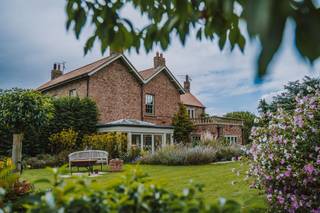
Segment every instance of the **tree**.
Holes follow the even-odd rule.
[[[66,26],[67,30],[72,27],[77,39],[87,22],[91,22],[93,33],[87,40],[84,49],[85,54],[92,48],[96,40],[101,43],[101,53],[105,52],[108,47],[114,50],[128,50],[135,49],[138,53],[142,45],[148,53],[155,45],[159,45],[165,51],[171,42],[172,35],[176,34],[184,46],[188,37],[195,36],[199,40],[218,40],[220,50],[224,48],[228,41],[232,51],[236,45],[243,51],[245,46],[245,38],[240,30],[239,24],[242,19],[246,24],[246,31],[251,39],[258,38],[262,47],[257,62],[258,66],[257,73],[258,80],[266,74],[269,64],[281,45],[286,23],[288,19],[295,23],[295,41],[296,47],[301,57],[311,63],[317,59],[320,55],[320,11],[315,1],[309,0],[200,0],[190,0],[186,1],[178,0],[157,0],[153,1],[137,0],[112,1],[68,0],[66,6],[67,19]],[[146,26],[139,28],[121,12],[127,5],[132,5],[136,11],[148,18],[149,22]],[[196,31],[195,35],[190,31]]]
[[[194,126],[192,122],[189,118],[186,107],[182,104],[179,104],[179,108],[177,113],[174,116],[172,122],[173,127],[174,125],[174,137],[175,141],[185,143],[185,144],[190,142],[190,135],[194,128]]]
[[[42,95],[40,93],[30,90],[14,89],[9,90],[5,90],[0,93],[0,125],[6,129],[13,133],[13,139],[12,160],[18,171],[22,170],[21,169],[22,147],[22,141],[25,133],[31,128],[39,128],[49,122],[52,117],[53,113],[53,107],[50,98]]]
[[[304,95],[304,96],[308,95],[313,94],[320,89],[320,79],[318,78],[311,78],[307,76],[306,76],[301,80],[303,81],[296,81],[290,82],[286,85],[284,86],[284,90],[281,94],[277,95],[272,98],[272,102],[268,104],[264,99],[260,100],[258,108],[258,110],[265,113],[266,111],[275,112],[280,107],[286,111],[292,113],[293,113],[294,110],[296,106],[296,100],[295,100],[298,95]]]
[[[98,121],[98,110],[95,102],[88,98],[84,98],[80,99],[79,97],[64,97],[53,100],[53,104],[55,111],[53,118],[50,123],[48,130],[49,135],[60,132],[65,129],[69,129],[70,128],[79,133],[78,137],[77,146],[81,141],[83,135],[95,133],[96,129],[96,125]]]
[[[250,143],[250,137],[249,139],[251,132],[251,128],[253,127],[254,123],[254,121],[256,117],[253,113],[245,111],[239,111],[237,112],[231,112],[224,115],[226,117],[231,118],[240,119],[244,121],[244,128],[243,126],[244,134],[244,144],[246,144]]]

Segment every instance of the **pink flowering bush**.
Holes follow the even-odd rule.
[[[270,207],[275,211],[288,212],[320,212],[320,119],[320,93],[315,91],[315,95],[300,97],[299,95],[296,99],[295,109],[293,113],[286,112],[280,108],[274,113],[266,113],[261,115],[257,122],[259,127],[253,128],[251,135],[253,142],[250,152],[252,159],[249,173],[253,176],[255,181],[252,186],[265,190]]]

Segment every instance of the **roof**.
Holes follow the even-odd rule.
[[[48,88],[66,81],[71,80],[78,77],[83,76],[88,74],[93,70],[112,59],[115,55],[110,55],[112,56],[107,57],[81,67],[72,71],[66,73],[56,78],[45,83],[36,89],[41,91],[42,90]]]
[[[37,88],[37,90],[42,91],[46,90],[64,83],[92,75],[114,61],[121,58],[122,59],[126,62],[129,67],[133,70],[139,80],[144,81],[138,72],[123,54],[113,54],[109,56],[89,64],[76,69],[72,71],[66,73],[54,79],[49,81]]]
[[[121,119],[119,120],[114,121],[104,124],[98,124],[97,127],[117,127],[122,126],[129,127],[136,127],[153,128],[170,129],[174,128],[172,126],[168,126],[158,125],[152,123],[139,120],[133,119]]]
[[[166,66],[159,67],[155,69],[152,68],[138,72],[134,66],[130,62],[123,54],[113,54],[109,56],[74,70],[66,73],[54,79],[49,81],[37,88],[38,91],[45,91],[54,87],[56,87],[62,84],[95,74],[97,72],[114,61],[121,58],[130,68],[136,76],[143,84],[147,84],[150,81],[162,71],[166,71],[169,76],[178,89],[181,95],[184,93],[184,89]]]
[[[157,70],[153,68],[150,68],[145,70],[139,71],[139,73],[145,81],[147,79],[149,78],[154,74],[155,74]]]
[[[187,93],[180,95],[180,99],[181,101],[184,105],[193,106],[200,107],[204,108],[205,107],[194,95],[189,92],[185,92]]]

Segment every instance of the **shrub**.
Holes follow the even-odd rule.
[[[33,169],[43,168],[48,167],[52,167],[61,166],[62,164],[60,160],[55,156],[54,156],[47,154],[39,154],[38,156],[26,158],[23,163],[25,167]]]
[[[141,158],[141,163],[148,164],[154,164],[177,165],[189,165],[204,164],[213,162],[215,160],[216,150],[210,147],[204,147],[198,146],[194,147],[176,146],[166,146],[155,153],[153,154],[149,154]]]
[[[2,197],[2,201],[0,198],[0,207],[6,203],[9,202],[16,201],[20,198],[25,196],[31,192],[32,192],[33,188],[33,187],[29,182],[24,180],[22,182],[19,178],[19,174],[14,172],[14,166],[11,159],[7,159],[0,161],[0,192],[2,188],[5,192],[4,196],[3,194]]]
[[[77,141],[78,133],[71,129],[66,129],[68,130],[62,130],[62,131],[51,135],[49,138],[50,143],[51,147],[53,153],[59,153],[63,151],[71,151],[75,149],[76,141]]]
[[[121,158],[123,159],[127,152],[127,137],[125,134],[121,133],[106,133],[102,134],[98,134],[88,135],[84,136],[83,141],[83,145],[88,148],[93,149],[103,150],[108,152],[109,154],[109,158]]]
[[[218,202],[211,204],[206,203],[198,194],[202,189],[202,185],[193,185],[184,189],[182,193],[177,193],[171,192],[161,187],[146,183],[145,175],[135,171],[128,175],[118,183],[108,188],[102,186],[98,188],[92,186],[91,182],[80,179],[65,184],[63,179],[59,178],[59,174],[55,170],[54,177],[55,177],[50,191],[38,192],[19,202],[25,206],[27,212],[124,212],[129,213],[140,212],[144,213],[151,212],[192,212],[196,213],[205,212],[240,212],[243,208],[236,201],[223,199]],[[1,189],[0,191],[0,203],[1,201]]]
[[[320,180],[319,176],[320,172],[320,113],[319,109],[320,105],[320,95],[317,91],[315,95],[303,96],[305,97],[298,96],[295,100],[295,106],[293,112],[286,112],[280,108],[275,112],[262,114],[258,122],[261,127],[254,128],[252,132],[253,144],[251,148],[252,161],[250,171],[251,175],[255,178],[254,186],[265,190],[271,206],[274,211],[289,212],[320,212]]]

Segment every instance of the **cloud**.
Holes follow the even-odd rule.
[[[168,67],[182,83],[186,74],[192,77],[191,90],[207,107],[208,113],[221,115],[230,111],[247,110],[255,112],[258,100],[265,94],[271,94],[282,89],[287,82],[300,79],[307,74],[315,77],[319,77],[320,64],[319,59],[311,69],[297,54],[294,45],[293,31],[295,26],[289,22],[284,37],[284,42],[272,65],[272,71],[267,77],[264,83],[259,85],[253,83],[256,65],[256,58],[260,48],[258,41],[247,42],[244,55],[238,48],[231,52],[227,49],[220,51],[216,41],[197,41],[194,37],[188,39],[186,45],[182,46],[178,38],[173,36],[171,45],[164,53]],[[51,66],[54,62],[66,61],[68,71],[93,61],[101,57],[97,43],[93,51],[83,57],[83,46],[86,38],[92,30],[89,26],[83,33],[80,40],[76,40],[72,32],[66,32],[65,27],[66,14],[64,10],[65,0],[47,1],[30,0],[26,1],[12,0],[5,1],[0,9],[0,23],[2,30],[0,37],[0,88],[19,87],[36,87],[49,79]],[[139,55],[134,52],[125,53],[137,69],[144,69],[153,66],[153,57],[160,48],[156,47],[149,54],[142,50]],[[134,20],[142,26],[147,23],[146,19],[135,12],[132,8],[128,7],[123,12],[128,17]],[[243,30],[246,26],[242,22]]]
[[[280,91],[272,92],[268,93],[261,96],[261,99],[263,99],[269,104],[272,102],[274,97],[278,95],[280,95],[286,90],[278,90]]]

